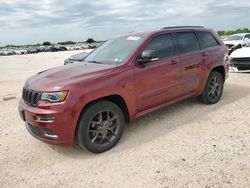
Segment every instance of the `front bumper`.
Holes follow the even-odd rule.
[[[233,53],[232,52],[240,48],[242,48],[242,46],[238,44],[239,45],[230,44],[226,44],[226,46],[228,49],[228,53],[229,55]]]
[[[250,57],[248,58],[232,58],[230,61],[230,66],[236,67],[238,70],[250,70]]]
[[[50,144],[63,145],[72,145],[74,142],[75,129],[79,115],[78,111],[75,109],[76,105],[76,100],[66,100],[65,102],[56,104],[49,104],[45,102],[38,103],[38,107],[32,107],[28,105],[22,100],[20,100],[18,108],[21,117],[23,121],[25,121],[26,128],[31,135],[40,140]]]

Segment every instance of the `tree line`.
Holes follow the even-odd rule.
[[[56,44],[63,45],[72,45],[76,44],[76,42],[70,41],[62,41],[64,42],[59,42]],[[96,42],[93,38],[89,38],[84,42],[88,43],[92,43]],[[43,41],[42,45],[47,46],[52,45],[52,43],[48,41],[44,42]]]
[[[8,48],[21,47],[30,46],[34,46],[34,47],[43,45],[44,46],[48,46],[53,45],[53,43],[48,41],[46,41],[41,44],[25,45],[14,45],[10,44],[5,46],[0,46],[0,50],[2,48]],[[70,41],[62,41],[64,42],[59,42],[56,44],[61,45],[73,45],[77,43],[78,42]],[[88,38],[85,42],[86,43],[91,43],[89,44],[96,42],[104,42],[102,41],[97,41],[92,38]]]
[[[246,33],[250,33],[250,30],[247,28],[240,28],[235,30],[221,31],[216,32],[221,36],[226,36],[235,34]]]

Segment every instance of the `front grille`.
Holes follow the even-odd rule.
[[[231,60],[241,62],[246,62],[250,63],[250,57],[244,57],[246,58],[242,57],[244,58],[234,58]]]
[[[41,94],[41,93],[30,90],[23,88],[22,97],[22,98],[26,104],[30,105],[31,106],[35,106],[33,107],[37,106],[38,101],[40,100]]]
[[[250,58],[232,58],[230,62],[230,64],[237,65],[246,65],[250,66]]]

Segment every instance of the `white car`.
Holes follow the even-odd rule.
[[[3,55],[5,56],[14,55],[14,51],[12,50],[4,50],[2,54]]]
[[[235,50],[243,47],[250,43],[250,33],[243,33],[241,34],[236,34],[228,36],[223,40],[224,44],[228,47],[229,51],[229,55],[230,54]]]
[[[20,55],[27,54],[27,50],[23,49],[18,49],[13,52],[17,55]]]
[[[232,55],[231,53],[229,60],[230,58],[230,65],[237,68],[239,70],[250,70],[250,43],[248,44],[243,48],[238,49],[232,52]]]

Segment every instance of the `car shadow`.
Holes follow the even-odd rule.
[[[179,127],[185,126],[186,124],[200,120],[210,112],[222,108],[247,96],[250,95],[250,87],[243,86],[234,84],[230,84],[226,83],[225,86],[224,93],[222,97],[220,102],[214,105],[206,105],[199,103],[197,99],[193,97],[170,106],[160,110],[153,112],[138,119],[131,123],[127,126],[121,139],[117,145],[112,149],[100,155],[93,154],[76,146],[70,147],[48,146],[53,148],[53,150],[61,154],[71,158],[79,159],[83,159],[99,157],[104,155],[108,155],[130,149],[135,148],[146,143],[170,133],[173,130]]]

